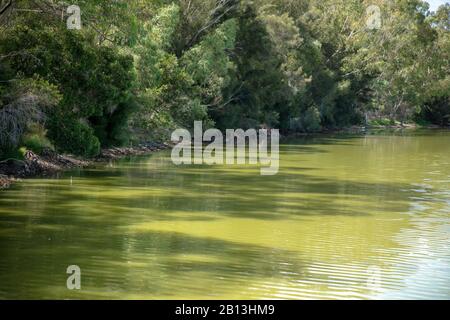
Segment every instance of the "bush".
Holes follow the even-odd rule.
[[[40,155],[45,148],[53,149],[53,146],[47,137],[47,130],[41,125],[36,123],[29,126],[28,132],[22,137],[21,141],[21,145],[27,149],[32,151]]]
[[[22,142],[23,146],[37,154],[41,154],[44,149],[48,148],[52,149],[53,147],[49,140],[44,136],[42,136],[38,134],[27,134],[23,137]]]
[[[106,146],[124,143],[127,139],[126,126],[130,115],[134,110],[134,87],[135,73],[132,56],[122,54],[118,48],[93,45],[91,36],[87,33],[66,31],[65,25],[42,25],[38,20],[25,19],[23,24],[12,25],[1,39],[0,53],[7,52],[27,52],[27,55],[13,54],[8,60],[9,79],[21,74],[24,78],[46,79],[33,86],[28,84],[23,91],[28,94],[31,89],[38,88],[31,98],[40,102],[45,95],[39,93],[51,92],[50,98],[43,101],[38,105],[53,106],[42,110],[48,121],[49,137],[57,149],[84,156],[95,156],[100,150],[99,141]],[[13,111],[24,109],[15,108],[15,100],[11,98],[5,104],[10,107],[4,113],[8,115]],[[28,137],[28,143],[39,149],[39,137]],[[23,124],[16,135],[20,136],[27,130]],[[23,117],[25,125],[29,123],[28,117]],[[0,127],[13,127],[13,125],[4,126],[2,121]],[[5,130],[0,130],[0,143],[2,142],[1,135]],[[6,108],[0,104],[0,111]],[[18,141],[12,141],[16,148]],[[20,99],[23,95],[17,95]]]
[[[380,119],[374,119],[369,121],[369,125],[372,126],[387,126],[396,125],[395,120],[386,118],[382,118]]]
[[[301,119],[301,126],[304,132],[316,132],[321,130],[322,129],[321,122],[320,113],[316,107],[311,107],[306,110]]]
[[[86,123],[79,119],[69,118],[64,118],[60,117],[53,120],[49,125],[49,136],[55,143],[59,151],[66,152],[85,157],[93,157],[99,154],[100,150],[100,141],[94,134],[94,130]]]
[[[431,100],[426,103],[422,109],[420,114],[416,118],[416,122],[420,122],[420,120],[441,126],[450,126],[450,97],[446,96],[448,97],[436,98]]]

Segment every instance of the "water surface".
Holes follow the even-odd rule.
[[[153,299],[368,299],[450,299],[450,131],[415,131],[348,136],[326,136],[290,140],[281,146],[280,173],[275,176],[260,176],[258,166],[176,166],[171,163],[169,151],[62,174],[54,178],[26,180],[0,193],[0,298]],[[79,265],[82,273],[81,290],[70,291],[66,287],[68,265]]]

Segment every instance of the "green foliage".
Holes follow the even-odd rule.
[[[48,108],[45,113],[52,124],[49,128],[49,135],[59,150],[85,155],[92,155],[99,150],[98,140],[106,146],[122,142],[117,133],[117,128],[124,128],[133,109],[132,92],[134,81],[133,61],[131,57],[120,54],[117,49],[106,47],[100,47],[93,45],[91,36],[67,31],[64,26],[44,25],[37,25],[38,21],[31,19],[26,19],[23,24],[18,24],[7,30],[1,48],[7,52],[20,52],[20,54],[13,55],[7,59],[8,69],[28,79],[32,79],[36,75],[57,86],[62,95],[57,111]],[[73,123],[68,127],[55,123],[61,119],[67,118]],[[65,132],[73,129],[82,134],[82,139],[76,138],[74,132]],[[80,120],[85,122],[81,125],[73,125]],[[66,142],[60,137],[69,137]],[[95,132],[96,136],[91,137],[91,132]],[[77,145],[83,143],[87,144],[85,146]]]
[[[373,119],[369,121],[369,125],[372,126],[389,126],[394,125],[396,124],[394,120],[392,119],[386,118],[382,118],[380,119]]]
[[[213,107],[210,114],[220,128],[235,127],[247,128],[262,125],[267,118],[274,122],[278,122],[279,116],[275,108],[277,104],[283,104],[285,100],[283,91],[286,87],[282,72],[279,68],[282,61],[276,54],[275,48],[263,21],[258,15],[253,6],[249,5],[244,7],[240,10],[237,22],[236,47],[232,62],[237,65],[231,82],[224,90],[225,102]]]
[[[310,107],[312,108],[307,109],[304,114],[301,121],[303,130],[307,132],[312,132],[319,131],[321,128],[321,124],[320,114],[319,110],[315,107]]]
[[[94,129],[84,121],[80,119],[69,117],[62,112],[55,112],[55,115],[48,124],[49,130],[49,136],[55,144],[57,150],[87,157],[92,157],[97,155],[100,150],[100,141],[94,134]]]
[[[170,44],[175,38],[175,27],[179,21],[180,15],[180,7],[173,5],[161,7],[148,26],[148,34],[142,39],[141,44],[135,48],[137,59],[136,63],[139,87],[138,94],[140,107],[133,120],[134,124],[145,130],[153,130],[158,127],[174,127],[181,126],[190,128],[195,120],[203,120],[210,122],[208,118],[208,107],[213,107],[222,102],[222,90],[230,81],[230,74],[233,70],[233,65],[226,53],[234,48],[236,29],[236,23],[232,18],[220,25],[191,48],[182,53],[180,57],[170,51]]]
[[[338,0],[175,0],[107,1],[75,0],[71,3],[81,6],[83,30],[67,30],[64,19],[65,5],[51,0],[29,1],[17,0],[6,22],[0,19],[0,149],[3,154],[15,152],[21,143],[34,150],[40,150],[52,143],[57,150],[88,156],[95,156],[102,147],[113,146],[150,139],[168,140],[171,130],[180,126],[190,128],[195,120],[202,120],[206,126],[225,128],[276,127],[286,132],[294,131],[311,132],[363,123],[383,125],[414,120],[449,125],[450,59],[450,5],[444,5],[435,13],[428,12],[428,4],[419,0],[382,1]],[[366,29],[366,7],[373,4],[381,8],[382,22],[379,30]],[[45,129],[38,134],[32,130],[36,124]]]
[[[41,125],[35,124],[29,128],[27,133],[22,137],[21,141],[21,145],[25,147],[29,150],[31,150],[37,154],[41,154],[44,149],[54,149],[52,144],[47,137],[47,130]]]
[[[230,73],[234,68],[232,63],[227,54],[228,51],[234,49],[236,34],[236,22],[233,18],[221,25],[213,32],[207,36],[197,45],[185,53],[181,59],[181,63],[186,73],[189,74],[196,86],[199,87],[199,92],[204,100],[211,101],[221,95],[221,91],[230,81]]]
[[[26,134],[22,139],[22,143],[27,149],[31,150],[36,153],[39,154],[45,149],[43,148],[48,148],[52,146],[49,140],[45,137],[40,136],[36,134]]]

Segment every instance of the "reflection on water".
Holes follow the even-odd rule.
[[[434,131],[419,131],[414,133],[355,136],[333,136],[291,140],[281,147],[280,172],[277,176],[260,176],[258,166],[174,166],[170,161],[168,152],[112,163],[108,166],[67,173],[53,179],[27,180],[0,194],[0,298],[59,298],[228,299],[235,298],[262,299],[409,298],[450,299],[450,132]],[[73,264],[81,266],[82,282],[80,292],[66,289],[66,267]]]

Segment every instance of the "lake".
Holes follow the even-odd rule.
[[[148,156],[129,158],[80,170],[65,172],[51,178],[25,180],[0,193],[0,298],[41,299],[440,299],[450,299],[450,130],[415,130],[399,132],[373,132],[363,135],[324,135],[287,140],[280,145],[280,170],[276,176],[261,176],[258,165],[222,166],[175,166],[170,159],[170,150]],[[66,269],[71,264],[81,268],[81,290],[68,290]]]

